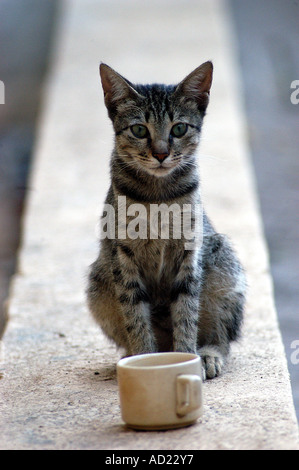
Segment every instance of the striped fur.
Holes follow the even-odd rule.
[[[129,355],[161,351],[181,351],[198,353],[202,357],[206,376],[211,379],[220,373],[223,362],[229,351],[229,343],[238,338],[241,326],[245,296],[245,279],[243,270],[226,237],[216,233],[207,216],[203,213],[203,239],[196,249],[185,250],[185,238],[175,239],[171,231],[168,239],[119,238],[117,228],[115,239],[106,238],[101,240],[99,256],[91,266],[87,293],[89,308],[105,334]],[[141,203],[149,212],[151,204],[179,204],[182,211],[185,204],[190,204],[193,224],[195,219],[193,208],[201,203],[199,178],[195,151],[199,142],[200,132],[208,101],[212,77],[212,63],[206,62],[190,74],[178,86],[152,85],[134,85],[106,65],[101,64],[100,70],[106,105],[115,130],[115,146],[111,160],[111,185],[105,202],[115,208],[115,217],[118,215],[118,196],[126,196],[126,210],[132,204]],[[188,124],[186,133],[178,137],[174,134],[185,127],[173,128],[178,123]],[[141,137],[134,135],[134,125],[141,126],[145,136]],[[126,215],[126,226],[135,218],[131,215]]]

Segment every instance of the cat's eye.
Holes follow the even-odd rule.
[[[147,127],[139,124],[136,124],[130,127],[131,131],[135,137],[142,139],[147,137],[148,135],[148,131]]]
[[[187,131],[188,127],[188,125],[184,123],[177,123],[172,127],[171,132],[172,136],[179,138],[185,135]]]

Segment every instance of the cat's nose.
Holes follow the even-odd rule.
[[[155,158],[161,163],[170,155],[167,153],[156,153],[152,152],[154,153],[152,154],[154,158]]]

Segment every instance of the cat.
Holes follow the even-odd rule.
[[[194,353],[201,355],[205,379],[214,378],[220,374],[229,352],[231,341],[239,339],[246,295],[246,283],[244,270],[226,236],[216,232],[204,210],[202,212],[199,242],[193,244],[193,248],[186,249],[187,237],[176,238],[171,229],[168,237],[134,237],[123,231],[132,222],[135,209],[141,205],[148,212],[155,205],[163,204],[166,208],[175,203],[182,213],[185,207],[190,207],[190,221],[196,234],[195,206],[202,206],[198,166],[195,152],[199,143],[202,125],[209,99],[213,70],[213,62],[207,61],[198,67],[177,85],[134,85],[106,64],[100,64],[100,73],[105,102],[115,133],[115,144],[110,165],[111,181],[102,218],[107,217],[107,207],[111,207],[116,218],[121,210],[125,212],[124,226],[117,225],[115,235],[101,238],[99,256],[91,266],[88,277],[87,298],[89,309],[107,337],[112,340],[129,355],[167,351],[178,351]],[[170,213],[170,221],[174,222],[175,216]]]

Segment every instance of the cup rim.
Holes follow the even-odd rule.
[[[201,360],[200,356],[196,354],[192,353],[176,352],[162,352],[160,353],[153,353],[136,355],[123,358],[118,361],[117,366],[119,368],[146,370],[157,370],[165,368],[174,368],[179,366],[185,363],[191,364]],[[174,358],[180,356],[182,357],[182,359],[172,363],[158,364],[154,365],[150,365],[142,364],[138,365],[138,363],[141,363],[148,358],[161,357],[161,356],[171,358],[171,356]]]

